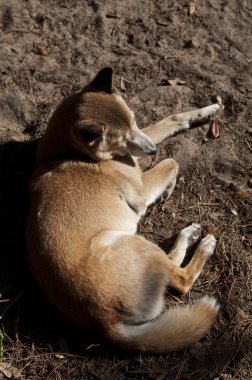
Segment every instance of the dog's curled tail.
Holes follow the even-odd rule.
[[[137,351],[157,353],[162,353],[179,350],[188,345],[197,342],[209,329],[213,323],[218,313],[219,307],[215,298],[205,296],[194,303],[190,305],[173,307],[167,310],[156,319],[139,325],[132,325],[121,323],[117,325],[113,332],[111,337],[114,342],[127,349]]]

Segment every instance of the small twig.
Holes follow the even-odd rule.
[[[12,301],[5,309],[2,314],[1,316],[0,314],[0,321],[6,313],[15,302],[24,294],[24,291],[23,291],[21,292],[20,292],[16,298],[12,300]]]
[[[173,295],[172,297],[176,300],[176,301],[181,303],[181,300],[177,297]]]
[[[101,380],[100,374],[99,374],[96,372],[91,368],[89,367],[91,366],[87,365],[86,368],[89,373],[96,378],[96,379]]]
[[[162,68],[162,64],[165,58],[163,55],[160,59],[159,68],[159,70],[156,78],[155,83],[157,83],[161,73]]]
[[[248,141],[246,139],[245,142],[248,147],[250,151],[251,152],[252,152],[252,148]]]
[[[118,20],[113,27],[111,33],[112,36],[115,35],[115,34],[119,28],[120,23],[123,21],[124,17],[125,16],[120,16],[120,18],[118,18]]]
[[[108,13],[106,15],[107,18],[120,19],[121,19],[122,16],[114,14]]]
[[[156,24],[161,26],[165,26],[167,27],[170,25],[168,23],[162,22],[158,20],[155,20]]]
[[[187,361],[186,354],[186,350],[185,350],[183,355],[182,362],[180,364],[179,369],[176,375],[175,380],[179,380],[180,379],[184,369],[186,361]]]
[[[29,84],[29,89],[33,102],[34,106],[37,107],[37,105],[34,95],[32,86],[31,81],[30,75],[28,71],[27,72],[27,76]]]
[[[138,84],[143,82],[139,81],[135,81],[126,79],[125,78],[124,76],[123,79],[125,82],[132,83],[138,83]],[[123,76],[120,76],[114,75],[115,78],[121,79],[122,77]]]
[[[95,344],[93,344],[89,345],[86,349],[88,350],[93,347],[97,347],[101,344],[99,343]]]
[[[200,207],[200,202],[198,202],[197,204],[198,212],[201,219],[202,215]]]
[[[28,33],[37,34],[41,34],[41,32],[34,31],[30,30],[20,29],[11,29],[13,30],[5,31],[5,33],[16,33],[14,32],[23,33]]]
[[[208,206],[220,206],[220,205],[219,201],[218,203],[212,203],[198,202],[199,205]]]
[[[238,354],[241,348],[243,343],[243,339],[242,338],[239,342],[237,350],[235,352],[226,363],[223,368],[222,367],[221,373],[224,373],[225,371],[232,361],[234,361],[234,360]],[[249,324],[247,327],[247,328],[244,329],[243,334],[243,335],[247,332],[245,331],[249,328]]]
[[[231,296],[234,285],[236,281],[236,279],[234,279],[231,284],[228,294],[228,298],[227,301],[229,304]]]
[[[53,368],[53,369],[46,378],[46,380],[49,380],[51,375],[53,374],[51,373],[53,373],[60,367],[65,363],[67,362],[67,359],[63,361]]]

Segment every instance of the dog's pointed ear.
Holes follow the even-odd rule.
[[[100,70],[96,76],[93,80],[88,87],[92,90],[95,91],[103,91],[107,93],[111,94],[113,90],[113,69],[110,67],[106,67],[101,70]]]

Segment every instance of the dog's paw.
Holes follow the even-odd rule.
[[[167,187],[159,197],[157,198],[156,203],[163,202],[167,201],[169,198],[174,188],[175,184],[175,182],[171,181],[168,185]]]
[[[170,195],[169,189],[166,189],[159,198],[159,202],[163,202],[167,200],[168,200],[168,199]]]
[[[217,103],[206,107],[202,108],[197,111],[197,114],[198,120],[203,120],[207,118],[212,117],[221,111],[223,106],[218,103]]]
[[[181,237],[187,239],[188,243],[188,247],[189,246],[193,245],[200,237],[201,235],[201,227],[199,224],[195,223],[192,224],[181,231],[179,235]]]
[[[214,253],[216,245],[216,240],[214,236],[215,235],[210,234],[201,240],[199,247],[202,251],[202,252],[205,257],[205,258],[209,258]]]

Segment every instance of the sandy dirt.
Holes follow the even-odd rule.
[[[250,380],[252,376],[252,280],[251,276],[252,256],[252,113],[252,3],[248,0],[195,0],[196,12],[188,16],[188,1],[84,0],[39,1],[35,0],[6,1],[0,0],[0,71],[0,168],[1,172],[0,203],[1,226],[0,247],[0,362],[16,367],[19,371],[14,373],[14,378],[27,379],[102,379],[199,380],[220,379]],[[220,133],[219,139],[208,136],[209,123],[176,136],[160,144],[156,158],[144,160],[143,165],[148,168],[166,157],[173,157],[180,163],[180,171],[177,186],[170,200],[151,207],[139,227],[141,233],[168,251],[181,228],[193,221],[201,222],[205,232],[214,232],[218,238],[217,250],[189,295],[181,297],[168,289],[167,304],[190,302],[204,294],[215,295],[221,303],[220,316],[210,333],[199,343],[178,353],[157,356],[121,353],[99,338],[76,330],[63,321],[42,296],[34,284],[25,260],[25,225],[28,206],[27,185],[33,166],[37,140],[42,136],[51,113],[64,96],[78,90],[92,78],[100,68],[109,65],[115,68],[115,83],[130,106],[135,112],[140,128],[171,114],[215,103],[218,95],[224,100],[225,112],[219,117]],[[182,84],[170,85],[169,80],[179,79]],[[0,379],[6,378],[0,365]]]

